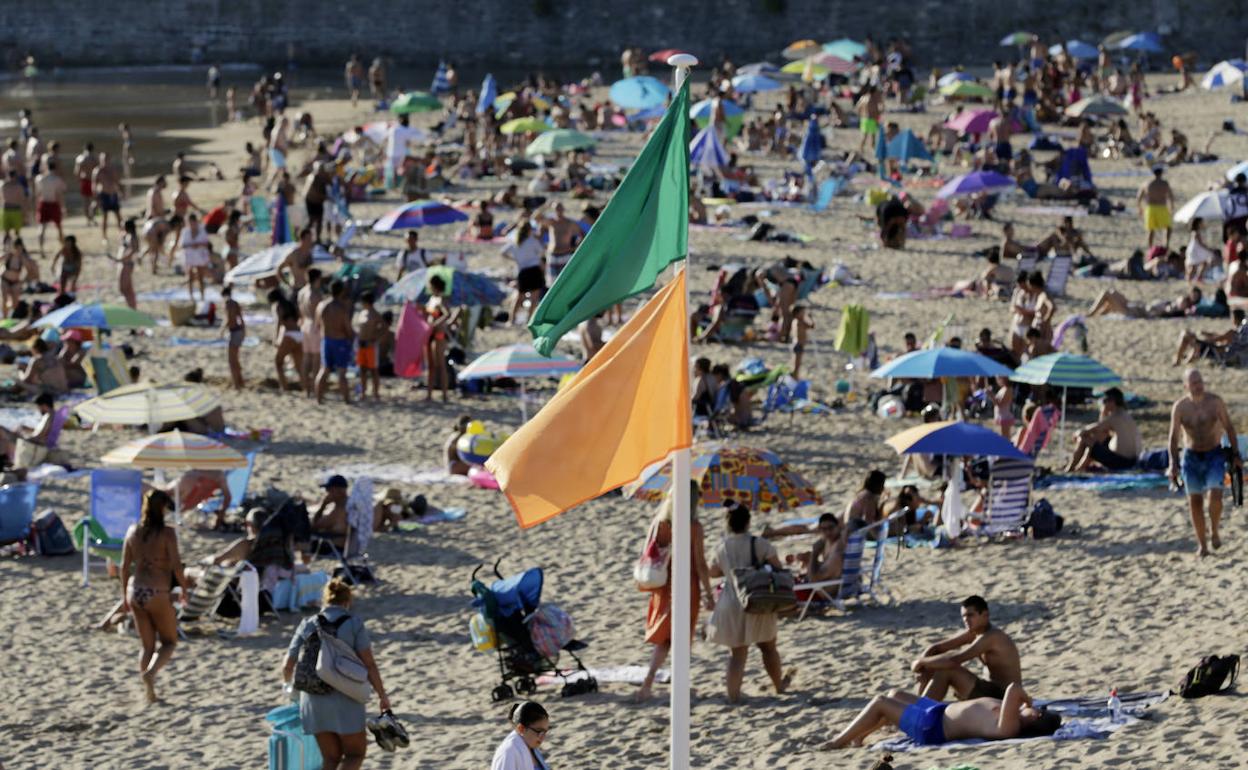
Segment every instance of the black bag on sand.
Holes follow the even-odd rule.
[[[1042,498],[1033,505],[1026,527],[1031,530],[1032,537],[1037,540],[1055,536],[1062,531],[1064,522],[1062,517],[1055,513],[1051,505],[1046,499]]]
[[[758,562],[755,546],[756,538],[751,536],[750,544],[751,552],[751,567],[733,569],[733,581],[740,604],[745,612],[755,614],[782,613],[796,608],[795,579],[789,570],[774,570]]]
[[[1181,697],[1189,699],[1227,692],[1233,688],[1237,677],[1240,659],[1238,655],[1214,656],[1203,657],[1196,666],[1189,670],[1179,683],[1176,691]]]

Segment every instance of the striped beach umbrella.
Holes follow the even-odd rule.
[[[36,328],[97,328],[104,329],[154,327],[158,324],[152,316],[122,305],[96,303],[87,304],[73,303],[46,315],[32,324]]]
[[[248,461],[241,453],[216,440],[197,434],[174,430],[169,432],[156,434],[131,441],[106,453],[101,459],[104,464],[139,468],[166,469],[228,470],[245,467]]]
[[[445,61],[440,61],[432,81],[430,91],[435,95],[447,93],[451,92],[451,85],[448,76],[448,68]]]
[[[870,373],[872,378],[899,378],[932,379],[943,377],[987,377],[1008,376],[1012,373],[1009,368],[988,357],[978,353],[949,347],[938,347],[933,349],[918,350],[902,355]]]
[[[425,304],[431,296],[428,290],[429,279],[436,275],[448,286],[449,294],[446,298],[447,304],[454,306],[495,306],[501,304],[508,296],[491,278],[482,274],[460,271],[447,266],[433,266],[406,273],[403,278],[387,289],[382,298],[383,305],[401,305],[409,302],[419,304]]]
[[[372,229],[376,232],[385,232],[403,229],[411,229],[449,224],[469,220],[468,216],[456,209],[436,201],[416,201],[402,205],[388,212],[375,222]]]
[[[220,400],[214,392],[194,383],[173,383],[167,384],[141,383],[120,387],[79,404],[73,409],[81,418],[93,424],[140,425],[155,425],[192,419],[206,415],[220,406]]]
[[[508,377],[518,379],[528,377],[558,377],[581,370],[582,363],[573,359],[558,355],[548,358],[540,355],[531,344],[521,343],[491,350],[479,356],[457,374],[458,379],[464,380]]]
[[[717,133],[708,127],[700,130],[690,142],[689,161],[691,168],[700,168],[713,172],[728,165],[728,154],[719,138]]]
[[[1071,353],[1060,352],[1037,357],[1027,362],[1013,372],[1011,379],[1016,382],[1057,387],[1094,388],[1109,387],[1121,383],[1121,377],[1098,361],[1090,357]]]
[[[830,73],[842,75],[851,73],[857,69],[857,65],[852,60],[848,60],[843,57],[829,53],[821,53],[812,58],[814,63],[827,69]]]
[[[692,448],[691,477],[701,488],[703,507],[718,507],[725,501],[737,501],[752,509],[766,512],[774,509],[785,510],[822,503],[821,498],[813,486],[770,450],[710,443],[696,445]],[[672,468],[669,460],[647,468],[639,480],[624,487],[624,496],[653,503],[662,501],[671,485]]]
[[[1019,450],[1006,438],[996,431],[980,425],[959,421],[942,421],[915,426],[894,435],[886,440],[887,444],[900,454],[919,454],[1004,457],[1028,460],[1028,455]]]
[[[1202,79],[1201,86],[1207,90],[1215,90],[1230,85],[1243,84],[1245,73],[1248,69],[1248,62],[1242,59],[1232,59],[1220,62],[1210,69]]]
[[[1016,187],[1016,181],[1011,177],[992,171],[976,171],[956,177],[941,187],[935,196],[939,198],[950,198],[981,193],[999,192]]]

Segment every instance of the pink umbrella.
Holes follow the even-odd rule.
[[[987,132],[990,124],[999,114],[994,110],[986,109],[979,110],[964,110],[954,118],[945,123],[946,127],[957,131],[963,134],[982,134]],[[1022,127],[1017,120],[1012,120],[1011,131],[1021,131]]]
[[[824,53],[814,57],[815,63],[826,68],[830,73],[843,75],[851,73],[858,67],[855,63],[830,54]]]

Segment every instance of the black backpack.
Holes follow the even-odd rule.
[[[1187,672],[1175,691],[1183,698],[1196,698],[1225,692],[1233,688],[1237,677],[1240,657],[1238,655],[1218,656],[1203,657],[1198,664]]]
[[[72,538],[58,515],[54,512],[49,510],[36,519],[33,524],[36,549],[39,554],[45,556],[62,556],[76,553]]]
[[[1056,514],[1047,499],[1042,498],[1033,505],[1027,524],[1034,539],[1042,539],[1054,536],[1061,532],[1064,522],[1062,517]]]
[[[348,613],[332,623],[327,620],[323,614],[318,614],[314,619],[315,626],[309,636],[304,640],[294,673],[293,685],[294,689],[313,694],[330,694],[335,690],[320,678],[316,672],[321,644],[320,631],[335,633],[342,624],[351,617]]]

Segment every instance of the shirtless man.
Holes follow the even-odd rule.
[[[1002,225],[1002,239],[999,249],[1000,257],[1002,262],[1006,262],[1018,259],[1027,249],[1023,244],[1015,240],[1015,231],[1012,223],[1007,222]]]
[[[339,390],[345,403],[351,403],[346,375],[346,371],[350,364],[354,334],[351,322],[351,310],[346,283],[341,280],[334,280],[330,287],[330,297],[322,300],[317,309],[317,320],[323,335],[321,350],[321,366],[315,381],[315,395],[318,405],[322,403],[325,385],[332,371],[338,371]]]
[[[40,161],[44,153],[45,149],[44,143],[39,136],[37,127],[32,126],[27,140],[25,149],[26,159],[26,165],[28,172],[31,176],[36,176],[43,170],[40,166]]]
[[[277,274],[281,280],[291,286],[293,290],[297,291],[303,288],[308,280],[308,271],[313,262],[313,236],[311,228],[305,227],[299,232],[299,243],[285,258],[278,266]],[[289,279],[285,275],[289,272]]]
[[[108,240],[107,235],[107,228],[108,216],[110,212],[115,216],[118,230],[123,231],[120,213],[121,209],[120,205],[121,197],[120,177],[117,169],[110,164],[108,152],[101,152],[98,157],[98,164],[92,175],[93,187],[101,217],[101,233],[106,245]]]
[[[334,475],[321,485],[325,493],[320,505],[310,518],[311,527],[313,534],[331,542],[340,549],[345,546],[349,526],[347,509],[348,491],[349,487],[346,479],[340,475]]]
[[[35,194],[37,201],[36,217],[40,226],[38,238],[39,253],[41,257],[45,256],[44,242],[47,225],[51,222],[56,227],[58,243],[63,241],[62,219],[65,208],[65,193],[67,186],[58,171],[56,161],[49,160],[45,170],[35,180]]]
[[[1012,120],[1009,114],[1009,105],[1002,103],[998,113],[990,122],[988,128],[989,139],[994,142],[994,151],[998,164],[1002,166],[1004,171],[1008,170],[1008,165],[1012,158],[1012,146],[1010,142],[1012,134]]]
[[[600,322],[602,314],[598,314],[579,324],[579,333],[584,362],[588,363],[603,346],[602,329]]]
[[[1022,690],[1021,664],[1017,647],[1007,633],[991,624],[988,605],[982,597],[973,594],[961,603],[961,615],[966,631],[930,646],[911,666],[918,683],[918,695],[938,701],[943,699],[951,686],[960,701],[982,698],[1004,698],[1007,688],[1012,685]],[[976,659],[982,663],[988,675],[985,680],[968,670],[962,665]]]
[[[1142,436],[1134,420],[1127,411],[1123,394],[1120,389],[1114,387],[1106,390],[1103,396],[1099,422],[1077,432],[1074,437],[1075,448],[1065,472],[1071,473],[1086,470],[1094,461],[1110,471],[1122,471],[1135,467],[1143,447]]]
[[[0,199],[3,203],[3,212],[0,216],[0,228],[6,236],[11,233],[15,236],[19,236],[24,223],[24,210],[26,206],[27,194],[16,169],[9,167],[7,171],[5,181],[0,186]]]
[[[458,441],[467,431],[469,425],[473,419],[470,415],[461,415],[457,421],[455,429],[445,443],[443,448],[446,470],[448,474],[453,475],[466,476],[473,467],[459,456],[457,447]]]
[[[918,745],[935,746],[952,740],[969,739],[1001,740],[1022,737],[1036,737],[1052,735],[1061,725],[1061,715],[1032,706],[1030,698],[1020,684],[1014,683],[1007,687],[1001,698],[981,697],[956,703],[947,704],[898,690],[873,698],[849,726],[823,747],[837,749],[862,745],[865,738],[876,730],[887,725],[895,725]]]
[[[352,108],[357,107],[359,95],[364,82],[365,70],[359,58],[358,54],[352,53],[345,66],[345,70],[344,74],[347,88],[351,94]]]
[[[88,225],[93,225],[96,209],[92,178],[97,162],[93,143],[86,142],[83,150],[75,159],[74,173],[78,181],[78,189],[83,202],[84,212]]]
[[[1197,555],[1202,558],[1208,555],[1210,543],[1215,550],[1221,546],[1219,527],[1222,511],[1222,490],[1228,452],[1220,444],[1224,434],[1233,449],[1230,453],[1235,467],[1242,467],[1236,431],[1224,401],[1216,394],[1206,391],[1201,373],[1195,368],[1189,368],[1184,375],[1185,395],[1173,404],[1169,436],[1169,477],[1173,488],[1181,479],[1188,501],[1190,515],[1198,543]],[[1207,545],[1204,506],[1206,492],[1208,499],[1209,521],[1209,537]],[[1183,448],[1180,456],[1180,433],[1182,437]]]
[[[548,285],[552,285],[574,253],[582,237],[582,231],[578,224],[565,216],[563,202],[557,202],[554,207],[554,216],[545,220],[541,228],[541,234],[548,237],[547,263]]]
[[[1169,251],[1172,228],[1172,218],[1174,206],[1173,193],[1169,184],[1163,178],[1165,167],[1159,164],[1153,167],[1154,178],[1142,186],[1137,193],[1137,207],[1143,219],[1147,235],[1147,245],[1151,248],[1154,242],[1154,233],[1159,230],[1165,230],[1165,248]]]
[[[16,177],[24,192],[28,192],[28,177],[24,154],[19,148],[19,143],[17,139],[10,139],[6,150],[0,158],[6,173],[10,171],[15,172]]]
[[[371,380],[374,399],[380,402],[380,379],[378,367],[378,345],[383,329],[380,315],[374,307],[375,297],[372,292],[366,292],[360,296],[361,308],[356,314],[355,319],[356,336],[358,341],[356,362],[359,368],[361,388],[361,399],[366,398],[370,379]]]
[[[379,57],[373,60],[368,70],[370,89],[370,96],[374,99],[380,99],[385,97],[386,89],[386,70],[381,58]]]
[[[268,184],[278,179],[286,167],[286,157],[289,141],[289,119],[283,114],[279,114],[270,134],[269,140],[270,176]]]
[[[882,109],[881,101],[878,89],[874,86],[869,86],[855,104],[855,110],[859,116],[860,144],[858,150],[859,154],[865,152],[869,140],[871,148],[875,146]]]
[[[1073,226],[1073,217],[1065,216],[1059,226],[1044,239],[1036,244],[1036,252],[1041,256],[1047,256],[1050,250],[1054,251],[1058,256],[1073,256],[1081,249],[1085,255],[1093,256],[1084,239],[1080,230]]]
[[[307,271],[307,284],[299,290],[296,296],[299,313],[299,329],[302,335],[303,360],[301,375],[306,397],[313,397],[313,382],[320,368],[321,341],[322,337],[321,330],[317,318],[317,310],[323,298],[322,274],[320,270],[314,268]]]

